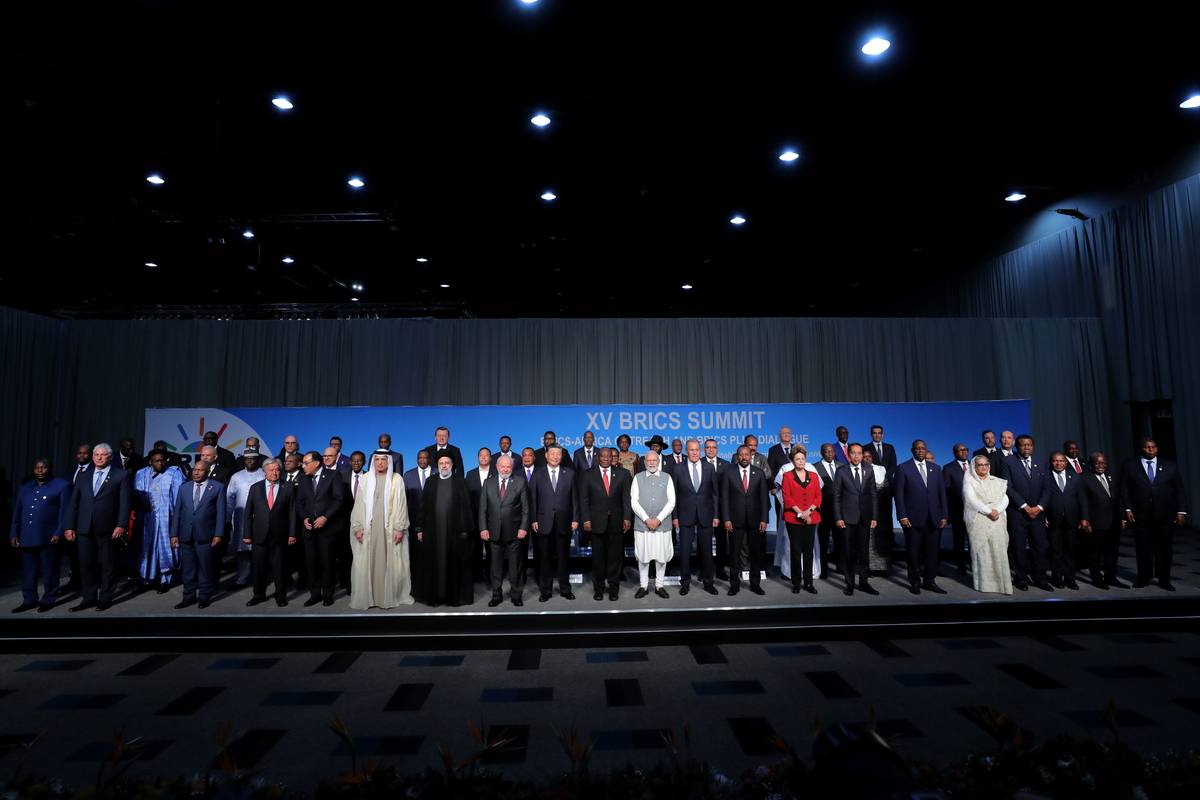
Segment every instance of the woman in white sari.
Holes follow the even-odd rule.
[[[393,461],[390,452],[378,450],[373,454],[371,467],[364,477],[356,498],[351,517],[350,544],[353,558],[351,580],[351,608],[361,610],[373,607],[387,608],[412,604],[409,544],[404,532],[409,526],[406,492],[402,476],[393,473]]]
[[[1008,503],[1006,480],[990,475],[990,460],[981,454],[973,459],[973,470],[963,482],[964,517],[969,539],[972,562],[974,587],[976,591],[1013,594],[1008,557],[1009,538],[1006,526],[1006,510]]]

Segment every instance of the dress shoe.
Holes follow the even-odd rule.
[[[716,572],[714,576],[716,580],[727,581],[729,580],[729,574],[727,570],[723,569]]]
[[[921,592],[921,586],[914,584],[909,587],[910,594],[919,595]]]
[[[801,590],[802,589],[798,586],[794,585],[791,588],[791,593],[794,594],[799,594]]]
[[[818,593],[815,587],[812,583],[807,583],[803,586],[803,590],[807,593],[815,595]]]
[[[517,607],[523,607],[523,600],[520,596],[512,599],[512,604]]]
[[[1021,591],[1027,591],[1029,587],[1028,581],[1023,577],[1019,577],[1014,580],[1013,584],[1016,588]]]
[[[568,590],[566,593],[560,592],[560,596],[567,600],[571,601],[576,599],[574,593]]]
[[[1139,578],[1133,581],[1132,586],[1135,589],[1144,588],[1150,585],[1150,580],[1144,580]]]
[[[1068,589],[1077,591],[1079,588],[1077,581],[1073,578],[1068,578],[1064,580],[1063,585]]]
[[[96,605],[96,610],[101,613],[110,609],[112,604],[111,601],[99,601]]]
[[[604,598],[604,591],[596,591],[593,596],[595,601],[602,601]]]
[[[546,602],[550,600],[552,595],[547,592],[542,592],[539,596],[539,602]]]
[[[23,603],[18,606],[12,609],[11,613],[17,614],[18,613],[23,613],[38,607],[38,603]]]
[[[879,591],[873,587],[865,580],[864,580],[859,583],[858,589],[867,594],[873,596],[879,596]]]
[[[1104,590],[1108,590],[1110,588],[1108,583],[1102,579],[1093,581],[1093,586],[1100,589]]]
[[[194,599],[185,599],[174,605],[175,610],[181,610],[196,604],[196,600]]]
[[[1123,583],[1122,581],[1117,578],[1111,578],[1106,581],[1108,586],[1113,588],[1122,589],[1126,589],[1130,588],[1128,584]]]
[[[487,604],[489,608],[493,608],[499,606],[502,602],[502,598],[493,596]]]
[[[79,592],[81,589],[81,583],[76,580],[71,580],[62,587],[62,591],[68,593]]]
[[[853,584],[847,584],[844,589],[842,593],[846,596],[852,596],[854,593],[854,588]]]
[[[326,597],[322,603],[324,607],[328,607],[333,606],[334,602],[334,597]]]
[[[83,601],[69,610],[72,612],[77,612],[86,610],[92,608],[97,604],[93,601]]]
[[[208,608],[211,604],[211,600],[200,600],[197,605],[199,609],[204,609]]]
[[[1057,575],[1053,575],[1051,582],[1052,586],[1060,589],[1064,587],[1064,581],[1062,577]]]
[[[54,609],[55,605],[54,603],[42,603],[37,606],[38,613],[43,613],[48,612]]]
[[[690,589],[690,585],[687,583],[683,583],[680,587],[679,592],[680,596],[685,596],[689,593]]]
[[[1047,592],[1054,592],[1054,587],[1042,577],[1033,581],[1033,585],[1037,588]]]
[[[717,595],[718,591],[713,584],[703,584],[703,590],[707,593],[711,595]]]
[[[666,589],[662,587],[657,587],[655,590],[655,594],[661,598],[665,599],[669,599],[670,595]]]
[[[1173,583],[1168,580],[1166,581],[1161,581],[1158,583],[1159,587],[1167,591],[1173,592],[1177,590],[1176,589],[1173,584]]]
[[[932,581],[921,584],[923,589],[938,594],[947,594],[946,590],[942,588]]]
[[[322,598],[318,597],[310,597],[302,603],[304,607],[311,607],[316,605],[322,602]]]
[[[617,601],[619,596],[619,590],[614,589],[610,591],[608,596],[610,601]]]
[[[244,604],[248,607],[252,607],[266,602],[267,598],[264,596],[254,596]]]
[[[766,594],[764,589],[760,586],[751,586],[750,591],[755,594],[761,596]]]
[[[732,586],[728,589],[727,594],[729,596],[734,596],[738,594],[741,588]]]
[[[279,607],[286,607],[288,604],[288,600],[285,598],[276,598],[276,605]]]
[[[640,587],[637,591],[634,596],[635,599],[641,599],[645,598],[648,594],[648,589],[644,587]]]

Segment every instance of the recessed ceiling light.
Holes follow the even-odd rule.
[[[419,257],[415,260],[419,263],[426,263],[428,262],[428,258],[423,257]]]
[[[272,103],[277,109],[284,110],[290,110],[295,107],[288,97],[280,95],[272,99]]]
[[[1012,203],[1020,202],[1022,200],[1026,198],[1026,195],[1018,192],[1014,192],[1009,195],[1005,197],[1005,201]]]
[[[1200,108],[1200,94],[1195,94],[1186,99],[1178,106],[1183,109],[1191,109]]]
[[[685,290],[689,290],[693,289],[693,285],[689,284],[686,283],[681,286],[681,289]]]
[[[861,51],[866,55],[871,56],[879,56],[890,48],[891,42],[885,38],[879,37],[873,37],[862,45]]]
[[[158,173],[152,173],[145,178],[147,182],[153,185],[161,185],[165,183],[165,179],[161,177]]]
[[[539,0],[520,0],[521,3],[525,5],[533,5],[537,4]]]
[[[289,256],[285,256],[280,260],[285,264],[290,264],[294,263],[294,258]]]
[[[779,154],[778,159],[784,162],[793,162],[799,158],[799,154],[793,150],[785,150]]]
[[[549,202],[557,199],[556,194],[552,191],[548,190],[540,195],[541,200]]]
[[[364,286],[360,283],[353,283],[351,286],[352,290],[359,292],[364,291]]]
[[[356,297],[352,297],[351,300],[353,302],[359,302],[359,299],[361,298]]]
[[[150,268],[157,268],[158,264],[154,262],[146,262],[145,261],[144,266]]]
[[[550,117],[544,113],[539,112],[532,117],[530,121],[533,125],[543,129],[551,123]]]
[[[745,217],[739,214],[730,218],[729,222],[734,225],[737,226],[743,225],[747,221]]]
[[[355,176],[350,178],[347,182],[348,185],[356,189],[364,187],[365,185],[364,181],[360,177]]]
[[[440,288],[445,289],[446,289],[450,288],[450,284],[446,283],[442,283],[444,284],[439,284]]]
[[[242,232],[242,236],[246,239],[253,239],[255,235],[253,231],[249,229],[247,229]]]

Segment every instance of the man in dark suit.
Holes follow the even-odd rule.
[[[146,461],[137,450],[134,440],[130,436],[120,440],[119,444],[118,461],[114,465],[119,467],[131,475],[135,473],[146,465]]]
[[[726,468],[722,474],[720,486],[720,517],[727,533],[731,534],[730,551],[731,567],[729,595],[736,595],[740,589],[743,545],[748,543],[750,591],[759,595],[766,594],[761,585],[761,571],[765,555],[765,533],[769,518],[770,481],[762,470],[751,464],[751,447],[742,444],[737,451],[737,464]]]
[[[126,538],[132,505],[132,484],[129,474],[112,464],[113,452],[109,444],[101,443],[92,449],[92,466],[75,482],[64,523],[64,539],[77,544],[81,571],[81,603],[70,610],[79,611],[93,607],[102,612],[110,607],[114,588],[115,546]]]
[[[521,453],[521,459],[519,465],[514,468],[514,472],[519,472],[526,482],[526,486],[532,486],[533,474],[538,468],[536,461],[536,452],[533,448],[525,447]]]
[[[485,479],[480,491],[477,513],[481,529],[480,538],[487,543],[490,561],[490,580],[492,596],[488,607],[496,607],[502,602],[504,572],[507,565],[511,599],[514,606],[523,606],[521,574],[524,564],[524,541],[527,537],[530,517],[530,505],[528,489],[521,476],[512,474],[512,456],[504,455],[497,460],[496,470]]]
[[[217,481],[226,487],[232,474],[232,466],[228,467],[220,463],[218,459],[218,449],[212,445],[205,445],[200,448],[198,455],[198,461],[204,464],[206,469],[206,478]]]
[[[848,452],[849,444],[849,438],[848,429],[844,426],[838,426],[835,430],[835,435],[836,441],[834,445],[835,457],[836,463],[843,464],[849,463],[849,456]]]
[[[345,474],[349,469],[349,458],[343,452],[343,439],[339,436],[335,435],[330,437],[329,443],[329,447],[334,448],[336,452],[335,465],[337,470]]]
[[[982,455],[988,458],[990,463],[990,474],[994,476],[1001,477],[1000,466],[1004,456],[997,446],[996,434],[992,430],[988,429],[982,432],[982,438],[983,446],[977,449],[973,452],[972,456],[977,456]]]
[[[839,467],[835,475],[833,496],[835,524],[842,542],[842,571],[846,582],[844,594],[852,596],[855,588],[854,578],[857,571],[859,577],[858,589],[869,595],[879,595],[879,591],[869,585],[870,562],[869,543],[872,530],[876,527],[878,506],[874,470],[862,464],[863,447],[855,442],[849,445],[849,463]]]
[[[204,434],[202,441],[202,445],[214,447],[215,452],[214,461],[219,464],[226,470],[226,480],[221,482],[227,484],[228,474],[234,470],[236,459],[233,453],[218,444],[219,438],[218,434],[213,431],[209,431]],[[209,476],[211,479],[212,475],[210,470]]]
[[[689,593],[691,573],[690,555],[694,543],[701,563],[700,575],[704,591],[716,596],[712,533],[720,523],[720,496],[717,484],[717,473],[708,462],[701,458],[699,440],[689,439],[686,445],[686,461],[676,466],[671,474],[675,487],[676,504],[673,513],[673,524],[678,534],[678,552],[681,583],[680,596]]]
[[[788,426],[780,427],[779,437],[780,441],[768,449],[767,458],[772,480],[782,467],[790,462],[790,453],[792,446],[792,431]]]
[[[1170,569],[1173,553],[1173,533],[1176,527],[1185,524],[1188,511],[1184,481],[1175,463],[1159,458],[1157,442],[1150,438],[1140,440],[1140,457],[1127,462],[1121,472],[1121,494],[1126,522],[1134,527],[1137,564],[1137,578],[1133,585],[1137,588],[1146,586],[1153,577],[1157,577],[1159,587],[1174,592]]]
[[[1078,475],[1082,475],[1085,471],[1085,466],[1082,462],[1081,451],[1080,445],[1073,440],[1066,440],[1063,445],[1063,453],[1067,460],[1069,469]]]
[[[498,449],[494,454],[494,461],[499,459],[500,456],[507,455],[512,459],[513,472],[516,473],[521,461],[521,456],[520,452],[512,450],[512,438],[507,435],[501,435],[498,440]]]
[[[310,598],[303,603],[307,607],[323,602],[326,607],[332,605],[337,578],[334,560],[335,529],[340,531],[339,519],[345,508],[345,481],[336,471],[324,469],[321,455],[314,450],[304,454],[302,468],[305,474],[299,480],[299,491],[296,499],[297,513],[305,528],[301,533],[306,556]]]
[[[1090,517],[1086,493],[1082,488],[1082,482],[1069,464],[1064,453],[1056,451],[1051,454],[1050,463],[1048,501],[1044,517],[1049,536],[1049,551],[1053,586],[1078,590],[1075,574],[1074,554],[1076,547],[1076,530],[1090,531]]]
[[[71,471],[63,476],[72,483],[72,492],[92,466],[92,448],[90,444],[82,443],[77,447]],[[67,553],[69,565],[69,582],[63,586],[63,593],[76,592],[81,589],[81,579],[82,573],[79,561],[78,542],[68,540],[64,538],[64,546]]]
[[[266,601],[266,589],[268,578],[273,579],[276,604],[281,607],[287,606],[286,583],[284,575],[286,549],[296,545],[295,485],[283,482],[281,464],[278,459],[269,459],[263,467],[265,479],[250,486],[243,521],[244,542],[252,545],[252,569],[253,595],[246,605],[254,606]]]
[[[546,451],[546,466],[533,472],[531,491],[534,540],[537,554],[540,593],[539,601],[544,602],[550,600],[553,581],[557,575],[560,595],[569,600],[576,599],[570,587],[567,560],[572,533],[578,528],[579,513],[574,471],[566,468],[562,463],[563,448],[552,444]]]
[[[817,527],[817,538],[820,555],[820,579],[828,579],[830,553],[829,544],[835,530],[835,515],[834,498],[836,475],[838,465],[835,459],[835,446],[831,443],[822,443],[821,448],[821,460],[814,466],[821,481],[822,501],[820,512],[821,520]],[[841,554],[840,548],[835,548],[837,555]]]
[[[1027,590],[1031,576],[1033,585],[1044,591],[1053,591],[1053,587],[1045,578],[1049,568],[1047,528],[1041,516],[1049,500],[1046,468],[1033,457],[1034,442],[1031,436],[1024,434],[1016,439],[1017,452],[1001,461],[1001,476],[1007,480],[1007,492],[1010,501],[1007,513],[1007,524],[1010,536],[1010,555],[1015,575],[1013,583],[1021,591]]]
[[[435,431],[435,442],[425,448],[431,465],[436,465],[441,450],[449,453],[455,471],[461,475],[465,474],[463,458],[460,450],[455,445],[449,444],[450,431],[446,426],[440,426]]]
[[[480,504],[480,499],[484,483],[490,478],[495,471],[492,464],[492,455],[489,447],[481,447],[477,453],[477,466],[468,471],[465,476],[465,481],[473,515],[477,517]],[[478,533],[480,529],[476,528],[472,533]]]
[[[416,547],[411,547],[411,543],[415,540],[415,529],[422,515],[423,489],[432,472],[427,451],[423,449],[416,452],[416,466],[403,474],[410,525],[408,532],[410,536],[410,572],[414,575],[420,574],[420,556]],[[419,596],[422,588],[414,582],[413,587],[414,599],[423,603],[423,598]]]
[[[610,601],[618,600],[623,550],[623,535],[631,528],[632,512],[630,496],[632,477],[627,470],[612,465],[613,449],[598,448],[596,458],[596,468],[577,473],[580,517],[584,534],[588,539],[592,548],[594,599],[598,601],[603,599],[606,583]]]
[[[192,465],[192,482],[182,484],[176,496],[175,512],[170,520],[170,534],[172,547],[178,550],[183,578],[183,598],[174,608],[182,609],[198,602],[200,609],[207,608],[211,602],[216,565],[212,550],[219,547],[223,538],[227,519],[225,485],[209,478],[209,472],[202,460]]]
[[[349,590],[352,567],[352,553],[349,541],[349,518],[353,508],[354,498],[350,490],[354,480],[348,459],[340,451],[340,439],[333,436],[334,443],[325,448],[322,457],[322,467],[325,473],[338,477],[343,482],[342,507],[329,520],[322,535],[330,539],[332,543],[332,562],[337,587]]]
[[[687,458],[684,452],[683,441],[678,437],[674,437],[671,443],[671,448],[669,453],[664,453],[661,460],[662,469],[666,474],[670,475],[675,467],[681,465],[686,462]]]
[[[378,449],[386,450],[393,460],[393,473],[401,476],[405,475],[403,455],[391,449],[392,442],[392,438],[390,434],[385,432],[378,435]]]
[[[943,466],[942,471],[945,484],[949,522],[953,529],[953,544],[956,568],[959,575],[965,575],[967,571],[967,536],[964,516],[963,483],[969,469],[968,448],[964,443],[956,443],[953,447],[954,459]]]
[[[1121,532],[1125,525],[1120,505],[1119,484],[1115,478],[1108,473],[1108,463],[1104,452],[1093,452],[1089,459],[1089,467],[1080,477],[1089,512],[1090,530],[1083,533],[1084,552],[1087,559],[1092,583],[1099,589],[1118,588],[1129,588],[1118,578],[1118,551]]]
[[[898,462],[896,452],[893,445],[884,441],[884,428],[880,425],[876,424],[871,426],[870,431],[871,441],[863,448],[873,450],[873,465],[884,466],[889,482],[893,478]]]
[[[547,430],[543,436],[543,446],[534,451],[536,467],[544,467],[547,463],[546,454],[549,449],[558,446],[556,434],[553,430]]]
[[[718,519],[718,524],[713,527],[713,536],[715,544],[714,570],[714,578],[718,580],[727,581],[729,562],[728,553],[729,537]],[[715,439],[710,439],[704,441],[704,459],[714,470],[718,488],[718,517],[719,515],[719,485],[720,473],[729,466],[729,462],[718,455],[718,445]]]
[[[582,474],[596,465],[598,452],[594,445],[594,436],[593,432],[589,430],[583,434],[583,447],[576,449],[573,455],[573,462],[574,468],[577,473]]]
[[[911,594],[919,594],[922,589],[945,595],[945,590],[936,584],[941,533],[947,521],[946,492],[940,468],[926,459],[926,443],[922,440],[915,440],[911,448],[913,459],[898,465],[895,475],[895,493],[896,512],[905,534],[908,557],[908,573]]]

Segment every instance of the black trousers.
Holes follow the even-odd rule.
[[[114,581],[114,547],[110,532],[79,534],[76,539],[80,564],[81,592],[81,601],[108,603],[112,600]]]
[[[183,598],[186,602],[197,598],[202,601],[211,601],[217,564],[214,555],[214,549],[210,542],[201,542],[191,541],[181,541],[178,548],[183,579]]]
[[[729,535],[722,525],[713,529],[713,537],[716,545],[715,568],[721,570],[728,571],[730,562],[729,555]]]
[[[908,560],[908,577],[910,584],[914,586],[933,581],[937,577],[941,531],[933,527],[913,526],[905,529],[905,537]],[[922,581],[922,566],[924,570],[924,577]]]
[[[337,585],[337,576],[335,563],[334,538],[332,532],[325,530],[304,530],[301,535],[304,547],[308,587],[311,598],[332,599]]]
[[[740,588],[741,572],[743,568],[742,557],[743,548],[749,551],[749,583],[751,587],[759,587],[761,580],[761,571],[765,556],[766,535],[755,528],[751,530],[735,528],[731,535],[731,565],[730,584],[731,588]]]
[[[542,594],[550,594],[554,580],[557,576],[560,594],[571,592],[568,569],[568,556],[571,537],[569,533],[534,533],[539,588]]]
[[[954,553],[954,562],[956,567],[965,567],[968,563],[968,557],[966,548],[968,541],[964,518],[964,506],[949,504],[950,522],[952,529],[952,537]]]
[[[830,553],[829,547],[832,534],[836,529],[835,524],[832,520],[826,520],[824,515],[822,515],[822,520],[817,527],[817,536],[821,557],[821,577],[826,577],[829,571]]]
[[[1105,581],[1110,582],[1118,578],[1118,552],[1121,530],[1119,524],[1108,530],[1102,531],[1093,529],[1090,533],[1079,533],[1081,561],[1086,561],[1093,581],[1102,576]]]
[[[1064,519],[1055,523],[1048,529],[1049,547],[1049,558],[1053,575],[1066,580],[1073,579],[1076,569],[1074,556],[1076,541],[1076,527]]]
[[[791,578],[794,587],[812,584],[812,577],[815,525],[786,523],[789,542]]]
[[[60,581],[60,553],[58,545],[46,544],[32,547],[21,546],[19,550],[22,572],[22,583],[23,603],[28,604],[42,603],[52,605],[57,601]],[[39,578],[42,585],[42,594],[39,602],[38,593]]]
[[[275,599],[286,599],[286,582],[284,572],[287,545],[285,538],[253,544],[251,552],[253,596],[258,597],[265,597],[268,582],[273,582],[275,591]]]
[[[1044,580],[1050,567],[1048,557],[1048,538],[1044,512],[1031,520],[1022,509],[1010,509],[1007,514],[1007,524],[1010,536],[1010,561],[1018,578],[1027,579],[1032,575],[1036,580]]]
[[[704,585],[712,585],[715,578],[715,567],[712,553],[714,528],[710,525],[702,524],[691,526],[679,526],[679,547],[678,551],[681,585],[689,585],[691,578],[691,557],[693,546],[696,547],[700,563],[700,577]]]
[[[601,593],[606,589],[611,592],[619,590],[623,558],[623,531],[618,522],[618,527],[610,528],[608,533],[590,533],[590,542],[592,550],[593,585],[595,593]]]
[[[1135,527],[1135,548],[1137,567],[1137,577],[1139,582],[1155,579],[1161,581],[1170,581],[1173,553],[1173,533],[1176,526],[1172,521],[1145,520],[1139,517]]]
[[[503,583],[506,567],[510,586],[510,598],[516,599],[521,597],[522,584],[520,580],[520,573],[523,566],[526,550],[525,540],[514,537],[507,541],[500,541],[495,537],[486,542],[490,561],[490,586],[493,596],[499,599],[503,594]]]
[[[869,575],[869,552],[871,529],[869,523],[852,525],[847,523],[845,528],[835,528],[840,544],[840,567],[847,584],[852,586],[856,575],[864,579]]]

